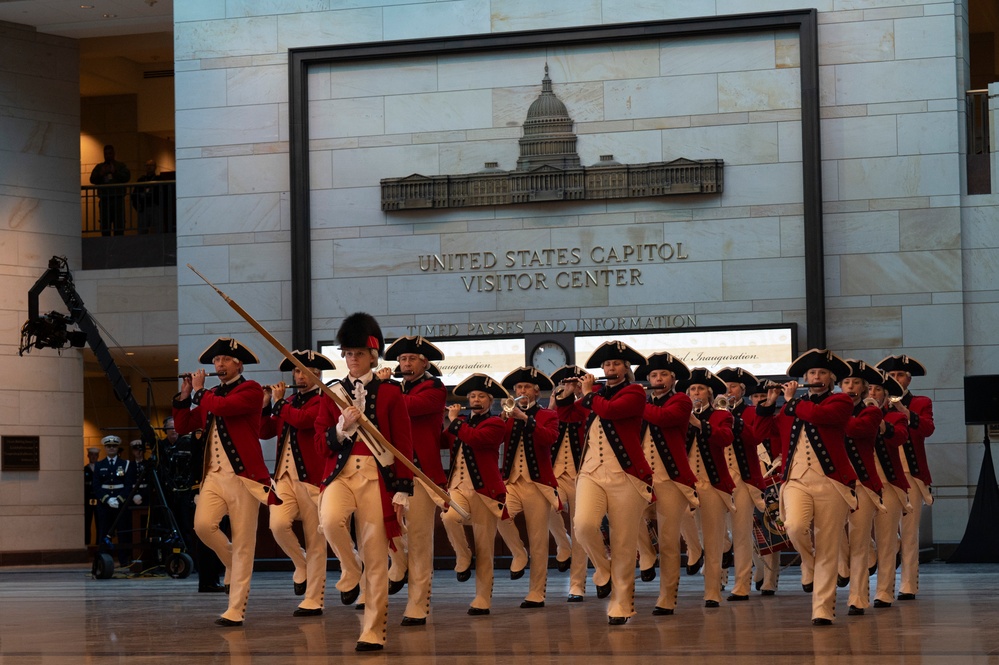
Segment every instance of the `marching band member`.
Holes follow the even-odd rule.
[[[372,374],[384,346],[382,332],[376,320],[366,313],[355,313],[344,319],[336,338],[349,373],[339,383],[353,403],[342,411],[332,399],[322,396],[315,424],[317,445],[326,447],[328,457],[320,500],[320,521],[324,533],[340,562],[342,573],[337,585],[343,604],[352,604],[359,594],[362,570],[365,584],[365,605],[361,633],[355,647],[357,651],[382,650],[385,644],[388,609],[388,554],[390,541],[399,536],[413,486],[411,470],[397,460],[385,466],[377,460],[358,429],[359,421],[364,415],[403,456],[412,457],[411,424],[399,386],[393,382],[383,382]],[[354,552],[349,528],[353,514],[359,555]]]
[[[875,609],[891,607],[895,592],[895,563],[899,548],[898,534],[900,521],[905,512],[912,509],[908,496],[909,486],[901,459],[901,447],[908,439],[908,417],[894,408],[890,398],[902,396],[904,390],[896,380],[887,375],[883,385],[873,384],[869,386],[869,396],[874,399],[884,415],[875,443],[875,467],[884,487],[882,498],[886,511],[874,514],[874,528],[877,558],[874,568],[880,571],[877,577],[874,605]]]
[[[689,378],[679,383],[679,388],[684,389],[692,401],[693,410],[689,417],[686,445],[688,462],[697,479],[696,485],[703,541],[704,571],[704,592],[705,608],[716,608],[720,604],[722,584],[722,559],[725,548],[725,519],[728,512],[733,511],[732,494],[735,486],[728,469],[724,450],[731,446],[733,438],[733,418],[729,410],[713,408],[714,396],[724,394],[727,388],[724,382],[705,368],[694,368]]]
[[[441,487],[445,486],[447,480],[442,465],[440,450],[440,438],[444,415],[447,391],[442,381],[430,372],[431,361],[445,359],[442,351],[421,336],[408,336],[397,339],[385,353],[385,360],[397,360],[402,376],[403,401],[411,420],[414,462],[432,481]],[[401,625],[406,626],[424,625],[429,612],[432,583],[436,495],[417,478],[407,514],[407,532],[403,539],[409,552],[400,548],[397,559],[407,559],[407,565],[408,599]],[[390,582],[389,594],[394,592]]]
[[[443,435],[451,450],[448,490],[451,500],[470,514],[475,546],[476,594],[467,612],[471,616],[489,615],[490,611],[493,585],[494,549],[497,521],[507,515],[505,508],[506,490],[499,470],[499,450],[504,440],[505,424],[502,419],[489,413],[493,398],[509,399],[507,391],[489,376],[477,373],[469,376],[454,388],[454,395],[467,397],[471,414],[468,418],[459,417],[461,405],[453,404],[448,407],[446,428]],[[471,576],[472,556],[464,529],[466,522],[455,510],[445,509],[442,515],[442,522],[456,556],[455,571],[459,582],[467,581]]]
[[[576,365],[561,367],[550,377],[556,386],[551,397],[552,407],[558,412],[559,434],[551,453],[553,467],[563,508],[569,519],[568,534],[560,511],[553,509],[549,527],[556,543],[556,564],[559,571],[569,570],[570,580],[567,602],[583,602],[587,569],[587,556],[575,532],[576,484],[582,449],[582,442],[585,438],[585,418],[577,414],[574,420],[563,420],[561,406],[570,406],[574,400],[574,384],[587,372]]]
[[[551,390],[554,386],[547,376],[533,367],[519,367],[502,379],[502,386],[514,394],[517,402],[509,408],[504,404],[505,440],[502,473],[507,492],[507,509],[510,519],[501,520],[497,528],[505,541],[523,546],[513,520],[516,515],[522,512],[525,518],[530,546],[530,581],[528,593],[520,608],[544,608],[546,589],[549,542],[548,535],[551,511],[559,508],[558,486],[552,469],[551,448],[558,438],[558,417],[554,411],[541,407],[537,402],[542,390]],[[511,564],[511,577],[515,577],[515,570]]]
[[[646,458],[652,470],[655,515],[657,520],[660,567],[661,571],[659,595],[652,615],[673,615],[676,606],[680,574],[680,527],[684,514],[700,505],[694,488],[697,480],[687,461],[686,438],[693,405],[686,393],[675,391],[676,382],[690,379],[690,371],[682,361],[667,352],[649,355],[648,362],[636,371],[636,379],[648,380],[651,393],[643,410],[642,443]],[[648,532],[640,522],[639,533]],[[643,571],[650,567],[642,564]]]
[[[609,625],[624,625],[634,613],[634,576],[639,524],[643,511],[652,498],[651,488],[652,474],[641,448],[641,426],[646,394],[640,385],[633,383],[632,365],[643,365],[646,358],[621,341],[610,341],[599,346],[587,361],[586,368],[601,367],[607,383],[594,393],[595,376],[587,374],[581,378],[575,391],[576,399],[571,405],[560,407],[560,419],[570,420],[581,414],[587,414],[586,438],[577,484],[576,533],[595,569],[593,578],[598,598],[610,597],[608,608]],[[604,514],[609,518],[611,559],[607,559],[600,527]]]
[[[853,412],[845,427],[847,453],[859,480],[856,492],[859,506],[848,516],[848,536],[841,549],[840,569],[845,568],[846,575],[840,573],[837,582],[841,585],[844,580],[849,582],[849,615],[862,615],[870,603],[869,594],[868,556],[870,548],[870,538],[876,513],[885,511],[881,497],[883,489],[882,482],[875,470],[875,441],[883,416],[881,409],[867,398],[869,386],[882,384],[885,378],[880,371],[860,360],[846,359],[851,374],[841,379],[839,384],[842,392],[850,397],[853,403]]]
[[[176,431],[182,435],[201,429],[205,431],[205,461],[201,486],[194,517],[195,531],[200,540],[215,552],[225,567],[225,584],[229,588],[228,609],[214,622],[221,626],[242,626],[253,567],[259,502],[266,504],[279,503],[263,457],[259,436],[263,390],[259,384],[242,376],[243,366],[260,362],[255,354],[235,339],[219,338],[200,355],[199,363],[213,365],[221,385],[210,390],[204,388],[206,374],[203,369],[183,376],[181,389],[173,402],[173,415]],[[232,541],[219,529],[219,523],[225,515],[229,516]]]
[[[281,372],[291,371],[297,391],[290,399],[285,400],[286,384],[282,381],[264,391],[260,438],[267,439],[278,436],[274,475],[276,492],[283,504],[270,506],[269,526],[275,541],[294,563],[293,583],[295,595],[305,596],[292,615],[300,617],[321,615],[323,611],[326,576],[327,547],[325,538],[319,529],[318,501],[325,463],[325,451],[316,445],[314,425],[320,404],[318,378],[323,370],[335,369],[333,362],[325,356],[312,350],[295,351],[291,353],[312,371],[305,373],[286,358],[278,366]],[[301,520],[305,543],[304,551],[291,527],[296,519]]]
[[[753,531],[755,509],[765,510],[762,493],[765,486],[758,454],[759,438],[757,434],[756,409],[748,409],[745,400],[745,394],[760,382],[753,374],[739,367],[727,367],[717,372],[717,376],[726,383],[730,411],[733,417],[733,444],[725,449],[725,457],[728,469],[735,485],[732,495],[736,511],[731,514],[733,553],[735,574],[732,592],[727,598],[728,602],[748,600],[752,582],[753,555],[755,538]]]
[[[766,506],[764,522],[760,528],[767,529],[767,517],[771,511],[771,504],[779,507],[778,493],[775,488],[779,487],[779,479],[781,475],[780,438],[775,415],[770,408],[769,415],[761,416],[758,408],[767,398],[767,381],[761,381],[748,389],[753,415],[749,420],[754,423],[754,435],[761,441],[757,449],[761,470],[765,482],[764,499]],[[779,581],[781,549],[767,553],[760,553],[754,547],[754,569],[755,587],[765,596],[775,595]]]
[[[812,590],[812,623],[817,626],[830,625],[835,615],[837,563],[848,514],[858,504],[853,488],[856,481],[856,474],[846,454],[844,429],[854,407],[848,395],[831,393],[836,380],[849,374],[849,365],[828,350],[811,349],[801,355],[788,367],[787,374],[793,377],[803,376],[809,386],[807,397],[795,398],[799,383],[793,379],[782,386],[785,402],[778,416],[784,484],[781,493],[782,516],[788,536],[802,558],[803,580],[806,568],[813,571],[814,580],[802,583],[806,591]],[[780,389],[770,389],[766,400],[758,410],[763,416],[775,403]]]
[[[887,356],[876,366],[896,380],[905,391],[900,401],[895,402],[895,408],[908,418],[908,440],[902,446],[902,457],[906,478],[910,486],[908,499],[913,509],[904,514],[901,520],[901,582],[898,600],[914,600],[918,591],[919,539],[919,529],[923,504],[932,505],[933,499],[930,487],[932,482],[925,449],[925,439],[935,432],[931,399],[927,397],[913,395],[908,389],[913,376],[925,376],[926,370],[922,364],[907,355]]]

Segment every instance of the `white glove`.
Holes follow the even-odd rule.
[[[133,503],[136,505],[141,505],[142,503],[142,499],[141,495],[137,494],[133,496]]]
[[[113,509],[118,509],[120,504],[117,498],[118,497],[110,497],[107,502],[108,506],[112,508]]]

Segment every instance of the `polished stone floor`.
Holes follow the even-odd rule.
[[[465,663],[479,665],[514,663],[651,663],[662,657],[692,657],[696,662],[785,663],[999,663],[999,565],[950,565],[938,562],[922,565],[919,598],[859,616],[846,616],[846,589],[840,589],[837,621],[830,627],[813,627],[809,621],[810,600],[800,587],[797,567],[785,570],[777,596],[752,595],[749,602],[723,603],[719,609],[705,609],[701,600],[702,578],[682,576],[678,610],[674,616],[652,617],[659,582],[636,582],[638,615],[623,627],[607,626],[605,604],[590,593],[583,604],[566,604],[567,575],[550,570],[547,608],[519,609],[528,580],[510,581],[506,570],[498,570],[491,616],[470,618],[465,612],[474,592],[474,581],[459,585],[451,571],[436,572],[432,616],[425,627],[399,628],[405,591],[390,598],[389,642],[385,651],[365,655],[353,652],[361,613],[341,605],[332,584],[339,573],[330,573],[330,602],[324,617],[292,618],[298,600],[292,594],[290,572],[255,572],[246,623],[242,628],[217,628],[212,621],[224,610],[224,595],[197,593],[197,579],[145,578],[94,580],[88,567],[0,568],[0,664],[95,663],[153,663],[312,664],[361,660],[384,663],[403,656],[407,665]]]

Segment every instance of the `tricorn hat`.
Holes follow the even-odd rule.
[[[883,386],[890,396],[900,397],[905,394],[905,390],[897,380],[890,376],[885,376]]]
[[[926,368],[918,361],[906,355],[890,355],[877,363],[877,368],[885,372],[896,371],[903,371],[907,372],[912,376],[926,376]]]
[[[590,368],[598,368],[602,366],[603,362],[610,360],[622,360],[631,365],[644,365],[647,361],[642,354],[623,342],[614,340],[606,342],[597,347],[586,362],[585,367]]]
[[[346,317],[342,323],[336,335],[337,344],[341,349],[348,348],[365,348],[377,350],[380,356],[384,351],[384,338],[380,327],[374,317],[364,312],[357,312]]]
[[[551,374],[550,378],[554,384],[559,384],[570,378],[579,378],[586,374],[585,370],[577,365],[564,365]]]
[[[432,362],[428,363],[427,371],[433,376],[441,377],[442,373],[440,369]],[[392,376],[396,378],[401,378],[402,376],[401,366],[397,365],[393,372]]]
[[[689,378],[677,383],[677,391],[686,391],[690,386],[695,384],[708,386],[716,397],[727,392],[727,386],[723,380],[706,368],[700,367],[691,369]]]
[[[861,360],[851,359],[844,360],[850,368],[850,373],[846,376],[860,378],[871,385],[883,385],[886,375],[881,371]],[[848,377],[838,377],[840,381]]]
[[[741,383],[744,387],[744,392],[751,395],[760,381],[755,375],[740,367],[726,367],[717,371],[715,375],[726,383]]]
[[[120,447],[121,445],[121,440],[118,436],[114,435],[108,435],[102,438],[101,443],[105,446],[112,445]]]
[[[651,371],[656,370],[667,370],[673,373],[678,382],[690,377],[690,370],[684,362],[667,352],[659,352],[650,355],[647,359],[647,363],[642,365],[636,370],[635,375],[636,380],[645,380]]]
[[[259,363],[259,358],[247,347],[234,338],[219,337],[206,349],[202,353],[199,357],[199,362],[203,364],[212,364],[215,357],[220,356],[229,356],[238,360],[245,364],[255,364]]]
[[[316,351],[312,350],[295,350],[290,353],[303,364],[307,367],[323,370],[334,370],[335,366],[331,359]],[[291,371],[296,367],[289,358],[284,358],[280,364],[279,371]]]
[[[404,336],[395,340],[385,352],[384,356],[385,360],[397,360],[400,355],[408,353],[422,355],[429,361],[436,361],[443,360],[445,356],[442,350],[421,336]]]
[[[453,391],[456,396],[464,397],[473,391],[480,391],[485,392],[495,397],[502,399],[510,397],[506,389],[498,382],[491,377],[487,375],[479,373],[473,373],[457,385]]]
[[[524,366],[516,369],[511,372],[504,377],[501,382],[504,387],[509,391],[513,390],[515,385],[519,383],[529,383],[537,385],[541,391],[553,390],[555,384],[547,375],[533,367],[528,367]]]
[[[803,377],[808,369],[819,368],[826,369],[833,373],[838,381],[850,374],[850,368],[845,361],[828,350],[813,348],[799,355],[788,367],[786,372],[789,377]]]

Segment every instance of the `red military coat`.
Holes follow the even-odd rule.
[[[891,410],[884,413],[884,421],[886,425],[884,434],[878,434],[875,445],[875,452],[889,483],[905,491],[910,487],[905,475],[901,457],[901,447],[908,439],[908,419],[902,414],[895,410]]]
[[[761,490],[765,489],[767,484],[763,477],[758,450],[758,446],[763,439],[759,434],[759,430],[765,429],[758,421],[762,419],[757,415],[755,408],[749,408],[743,401],[731,410],[735,420],[733,427],[733,447],[739,467],[741,477],[743,481]]]
[[[506,444],[504,451],[503,478],[509,481],[518,447],[523,446],[531,480],[557,489],[557,482],[553,472],[551,451],[559,436],[559,422],[557,414],[549,409],[542,408],[535,403],[527,412],[528,418],[526,422],[510,417],[505,421],[504,440]]]
[[[880,408],[873,406],[866,406],[859,404],[854,408],[854,413],[847,422],[845,429],[846,438],[845,443],[848,456],[861,483],[874,492],[880,494],[883,488],[883,484],[876,471],[875,462],[875,443],[883,416]]]
[[[443,433],[444,440],[451,451],[451,462],[449,472],[449,479],[453,474],[457,465],[458,455],[463,455],[474,487],[478,493],[502,503],[506,502],[506,488],[500,473],[499,462],[499,451],[505,437],[505,423],[500,417],[487,414],[479,416],[474,415],[468,419],[460,418],[453,421]]]
[[[776,419],[781,438],[781,453],[785,478],[791,465],[791,457],[797,444],[797,436],[801,429],[813,432],[816,439],[812,443],[828,453],[825,459],[821,450],[816,449],[824,472],[829,477],[852,488],[858,478],[847,456],[845,444],[845,426],[853,411],[853,399],[842,393],[825,393],[816,403],[808,399],[797,398],[785,403]]]
[[[684,393],[672,393],[659,397],[650,397],[644,407],[643,416],[644,421],[643,430],[647,428],[667,472],[673,481],[694,487],[697,479],[690,467],[687,456],[686,439],[690,416],[693,406],[690,398]]]
[[[326,459],[325,448],[318,448],[315,439],[315,421],[319,411],[319,390],[317,388],[304,393],[299,392],[287,400],[281,399],[272,406],[265,408],[261,421],[259,438],[266,439],[279,436],[276,446],[275,473],[284,453],[283,447],[288,439],[299,480],[318,486],[322,482]]]
[[[729,411],[710,408],[696,415],[701,422],[701,430],[689,424],[686,442],[688,455],[693,446],[697,445],[713,488],[730,494],[735,490],[735,484],[730,475],[725,457],[725,448],[731,445],[734,437],[732,429],[734,418]]]
[[[447,480],[442,464],[439,442],[443,423],[447,392],[446,388],[439,378],[425,375],[415,382],[403,382],[402,386],[404,403],[411,419],[412,438],[414,457],[417,466],[436,484],[443,486]]]
[[[928,486],[932,484],[932,479],[927,461],[925,446],[925,439],[932,435],[935,430],[932,407],[932,402],[928,397],[911,395],[908,391],[901,401],[910,411],[908,427],[908,441],[902,445],[902,451],[906,458],[911,474]]]

